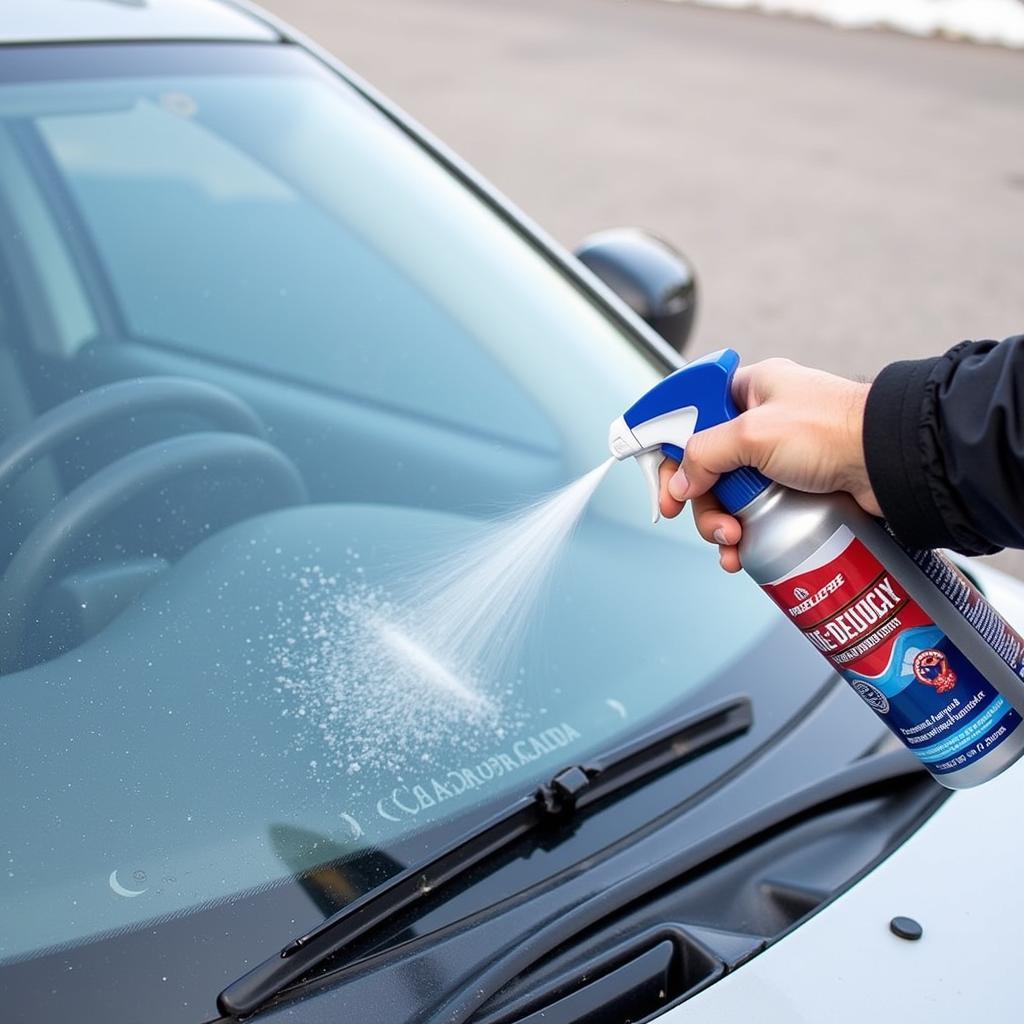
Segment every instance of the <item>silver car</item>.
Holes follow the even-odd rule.
[[[511,651],[476,703],[395,672],[353,624],[359,611],[413,601],[422,567],[493,539],[500,514],[575,479],[605,458],[606,424],[678,362],[696,299],[693,274],[669,247],[637,232],[606,232],[571,257],[371,88],[280,23],[247,5],[206,0],[33,0],[0,9],[0,775],[0,1016],[6,1021],[187,1024],[224,1019],[415,1022],[844,1021],[899,1014],[905,1019],[1013,1019],[1012,962],[1019,770],[976,792],[948,794],[884,730],[749,580],[724,575],[688,524],[650,527],[636,471],[614,469],[598,492],[533,615],[498,632]],[[1005,614],[1024,623],[1022,588],[989,569],[978,579]]]

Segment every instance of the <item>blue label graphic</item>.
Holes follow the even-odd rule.
[[[887,670],[874,677],[847,670],[841,672],[861,698],[874,709],[932,772],[939,774],[960,770],[1003,742],[1020,725],[1021,717],[985,679],[949,638],[935,626],[920,626],[898,636]],[[950,682],[947,688],[935,684],[942,676]]]
[[[911,596],[904,586],[847,527],[842,527],[795,571],[765,586],[766,591],[903,743],[936,775],[958,772],[980,761],[1007,739],[1021,723],[1021,715]],[[1024,678],[1024,641],[952,565],[936,552],[908,552],[925,576],[950,603],[952,614],[958,614],[1019,678]]]

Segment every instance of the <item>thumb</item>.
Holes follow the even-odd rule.
[[[678,500],[689,500],[707,493],[723,473],[752,464],[747,447],[747,424],[742,421],[749,413],[743,413],[737,418],[696,433],[685,447],[683,462],[669,484],[669,492]]]

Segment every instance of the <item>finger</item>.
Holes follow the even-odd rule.
[[[715,497],[711,494],[705,494],[693,500],[691,504],[696,526],[701,536],[710,542],[718,544],[720,566],[728,572],[736,573],[742,568],[738,551],[738,543],[742,533],[742,527],[738,520],[723,510]]]
[[[735,546],[739,541],[742,531],[741,525],[735,517],[724,511],[713,495],[705,494],[695,499],[692,503],[693,516],[698,532],[706,541],[722,546]]]
[[[684,502],[680,501],[673,497],[668,488],[668,484],[678,467],[678,463],[673,459],[666,457],[659,467],[659,502],[661,514],[667,518],[673,518],[678,516],[684,506]]]
[[[734,573],[739,572],[742,568],[737,546],[720,546],[719,551],[719,559],[721,567],[726,571],[730,573]]]
[[[722,474],[744,466],[757,465],[756,454],[750,445],[750,413],[743,413],[739,417],[699,432],[692,437],[686,447],[682,465],[673,478],[670,485],[671,494],[679,500],[691,499],[708,492]],[[686,483],[685,488],[677,485],[681,474]]]
[[[740,365],[733,378],[731,392],[734,403],[741,411],[751,408],[754,403],[754,386],[755,376],[761,364]]]

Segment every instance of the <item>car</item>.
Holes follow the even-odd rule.
[[[4,1021],[198,1024],[215,1020],[433,1022],[859,1020],[867,1013],[1012,1018],[1012,970],[1019,772],[1009,771],[979,791],[950,794],[905,751],[750,580],[724,575],[689,524],[648,525],[644,487],[633,469],[612,467],[554,568],[540,605],[496,612],[485,632],[475,606],[453,610],[435,599],[506,539],[517,508],[586,474],[606,459],[607,424],[679,361],[695,312],[696,275],[673,248],[640,230],[599,231],[570,256],[428,133],[310,41],[252,5],[216,0],[42,0],[0,12],[0,643],[4,712],[0,726],[0,990]],[[418,649],[422,673],[398,672],[360,622],[391,622],[405,608],[473,634],[491,671],[464,687]],[[1024,624],[1024,587],[985,565],[971,571],[1010,620]]]

